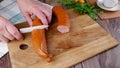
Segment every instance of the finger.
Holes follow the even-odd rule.
[[[46,17],[49,23],[51,22],[52,15],[52,11],[47,9],[46,7],[46,10],[42,9],[42,10],[39,8]]]
[[[9,33],[18,40],[22,40],[23,38],[22,34],[18,31],[16,27],[11,24],[7,24],[6,28]]]
[[[28,22],[30,26],[32,26],[32,22],[31,15],[27,13],[25,13],[23,14],[26,19]]]
[[[36,9],[38,10],[34,11],[34,14],[42,21],[43,25],[48,25],[48,22],[45,16],[41,11],[42,10]]]
[[[41,10],[42,12],[42,14],[43,12],[46,17],[49,24],[51,21],[52,15],[52,11],[49,11],[45,10],[47,11]]]
[[[0,35],[0,40],[3,42],[9,42],[9,40],[5,37],[2,35]]]
[[[40,10],[45,14],[49,23],[51,22],[52,14],[52,8],[54,7],[47,4],[41,3],[46,7],[41,7]],[[43,10],[41,10],[41,9],[42,9]]]
[[[3,36],[4,36],[10,40],[14,40],[14,36],[12,35],[6,30]]]

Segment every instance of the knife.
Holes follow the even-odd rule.
[[[21,33],[28,33],[33,31],[31,30],[40,29],[48,28],[48,25],[42,25],[40,26],[28,27],[19,29]]]

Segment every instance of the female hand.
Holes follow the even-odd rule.
[[[44,25],[48,25],[51,21],[52,15],[52,6],[51,6],[47,4],[42,3],[34,0],[17,0],[19,7],[24,16],[30,25],[32,25],[32,21],[31,16],[34,15],[38,17],[42,22]]]
[[[7,42],[10,40],[15,40],[13,39],[22,40],[23,38],[22,36],[15,26],[11,24],[8,20],[2,17],[0,17],[0,41]]]

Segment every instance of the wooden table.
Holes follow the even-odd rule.
[[[120,49],[119,51],[120,47],[118,44],[118,46],[104,52],[100,54],[89,59],[75,65],[70,68],[120,68],[120,57],[119,59],[120,55]],[[117,40],[120,41],[120,18],[115,18],[111,19],[103,20],[98,19],[97,22],[109,33]],[[10,60],[9,53],[8,53],[0,59],[0,68],[12,68],[11,65]],[[46,0],[47,4],[48,3],[52,2],[53,1],[55,0]],[[42,0],[44,1],[46,1],[44,0]]]

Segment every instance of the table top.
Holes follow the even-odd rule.
[[[120,47],[119,45],[115,47],[102,53],[98,55],[93,57],[86,60],[71,67],[72,68],[120,68],[120,57],[119,59],[120,55]],[[104,28],[107,32],[113,36],[113,38],[114,38],[118,41],[120,41],[120,17],[116,18],[115,18],[103,20],[99,19],[97,20],[98,24]],[[11,65],[9,54],[8,52],[7,54],[0,59],[0,68],[12,68]],[[47,3],[49,3],[55,0],[46,0]]]

